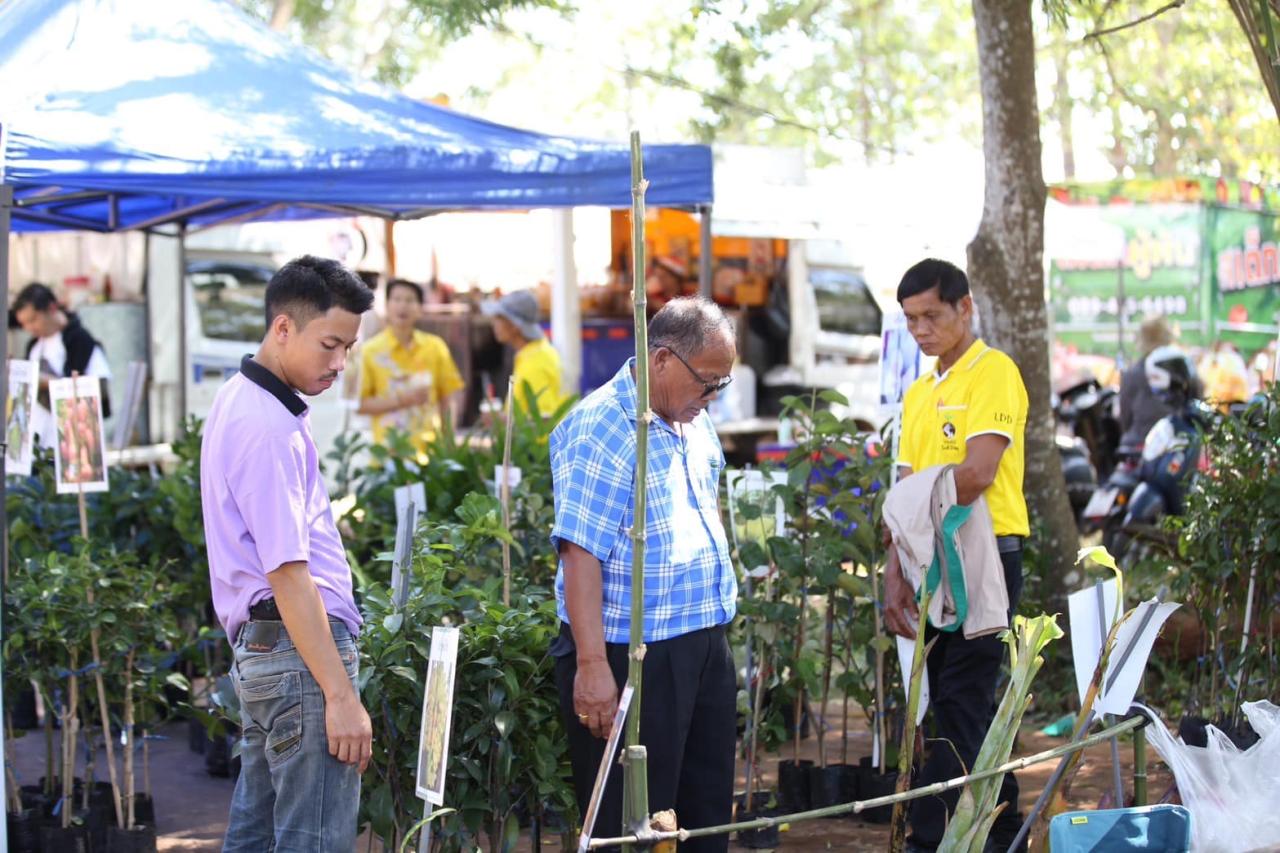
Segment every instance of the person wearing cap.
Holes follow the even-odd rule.
[[[513,372],[515,401],[525,412],[536,412],[545,417],[554,413],[566,399],[562,386],[562,372],[559,354],[546,338],[539,324],[539,306],[532,291],[523,290],[508,294],[499,299],[482,303],[482,312],[493,318],[493,332],[498,342],[514,350]]]
[[[669,301],[684,295],[684,283],[687,276],[687,267],[676,258],[668,256],[660,256],[653,261],[646,282],[647,307],[651,314],[659,310]]]
[[[407,432],[420,456],[446,418],[452,423],[457,409],[452,398],[465,387],[459,371],[444,339],[415,327],[422,315],[424,293],[421,285],[402,279],[392,279],[386,286],[386,328],[365,343],[360,349],[360,374],[361,398],[358,413],[372,416],[373,441],[382,444],[390,427]]]
[[[1156,395],[1151,389],[1146,376],[1144,365],[1146,357],[1156,349],[1173,343],[1175,337],[1163,316],[1148,317],[1140,326],[1138,334],[1138,358],[1122,373],[1119,395],[1119,416],[1122,433],[1120,447],[1139,448],[1145,443],[1145,438],[1155,423],[1170,413],[1171,407]]]

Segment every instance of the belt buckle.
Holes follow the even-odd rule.
[[[247,650],[254,652],[268,652],[273,651],[279,639],[280,629],[280,622],[260,622],[250,621],[245,623],[241,634],[241,638]]]

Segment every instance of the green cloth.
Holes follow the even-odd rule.
[[[945,515],[940,536],[935,535],[935,552],[933,561],[926,575],[925,581],[931,598],[935,595],[945,573],[947,583],[955,606],[956,620],[948,626],[935,626],[939,631],[954,632],[962,626],[967,616],[968,604],[963,567],[956,541],[956,535],[959,528],[969,520],[973,506],[952,505]]]

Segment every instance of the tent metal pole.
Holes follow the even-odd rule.
[[[178,232],[177,273],[176,278],[179,288],[179,364],[180,376],[178,384],[178,421],[174,436],[180,434],[187,417],[187,390],[191,366],[188,362],[189,356],[187,315],[189,299],[185,276],[186,253],[185,240],[188,226],[184,222],[179,224]]]
[[[561,357],[562,392],[577,396],[584,391],[581,387],[583,361],[582,322],[579,290],[574,251],[573,208],[552,209],[553,271],[551,297],[551,342]]]
[[[713,268],[712,245],[712,205],[708,204],[699,207],[700,221],[699,295],[708,299],[712,299],[712,278]]]
[[[7,307],[9,302],[9,246],[13,189],[11,185],[0,184],[0,303]],[[6,451],[0,453],[0,527],[3,531],[3,548],[0,554],[0,636],[3,636],[3,605],[9,569],[9,551],[7,505],[7,487],[5,473]],[[0,400],[5,403],[6,420],[4,427],[7,438],[8,362],[8,321],[0,325],[0,350],[5,356],[4,368],[0,372]],[[3,703],[3,665],[0,661],[0,725],[4,725],[5,717]],[[4,738],[0,736],[0,767],[5,767],[8,759],[5,754],[6,744]],[[0,853],[8,853],[7,832],[0,834]],[[0,448],[4,442],[0,440]]]

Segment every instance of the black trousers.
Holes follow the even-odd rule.
[[[968,640],[961,632],[938,632],[931,627],[926,629],[926,642],[937,639],[927,661],[933,733],[927,744],[927,757],[915,783],[919,788],[963,775],[972,767],[997,709],[996,687],[1005,655],[1005,644],[994,635]],[[914,800],[910,815],[913,844],[928,848],[936,847],[943,837],[948,817],[954,810],[959,797],[958,789],[939,795]],[[1002,780],[999,801],[1008,804],[993,827],[991,839],[1010,843],[1021,825],[1017,815],[1018,787],[1014,774],[1006,773]],[[1001,554],[1010,603],[1010,619],[1015,610],[1023,585],[1021,550]]]
[[[640,740],[647,748],[649,804],[651,812],[675,809],[680,828],[689,829],[724,824],[730,822],[735,764],[736,728],[736,679],[732,655],[722,625],[647,645],[643,668]],[[575,649],[569,627],[562,624],[560,636],[553,647],[562,716],[568,737],[575,789],[581,817],[585,814],[606,744],[578,721],[573,705],[573,687],[577,670]],[[592,837],[617,837],[622,835],[622,767],[613,763]],[[628,666],[626,644],[606,644],[606,654],[620,691],[626,682]],[[728,835],[682,842],[680,851],[725,851],[728,847]]]

